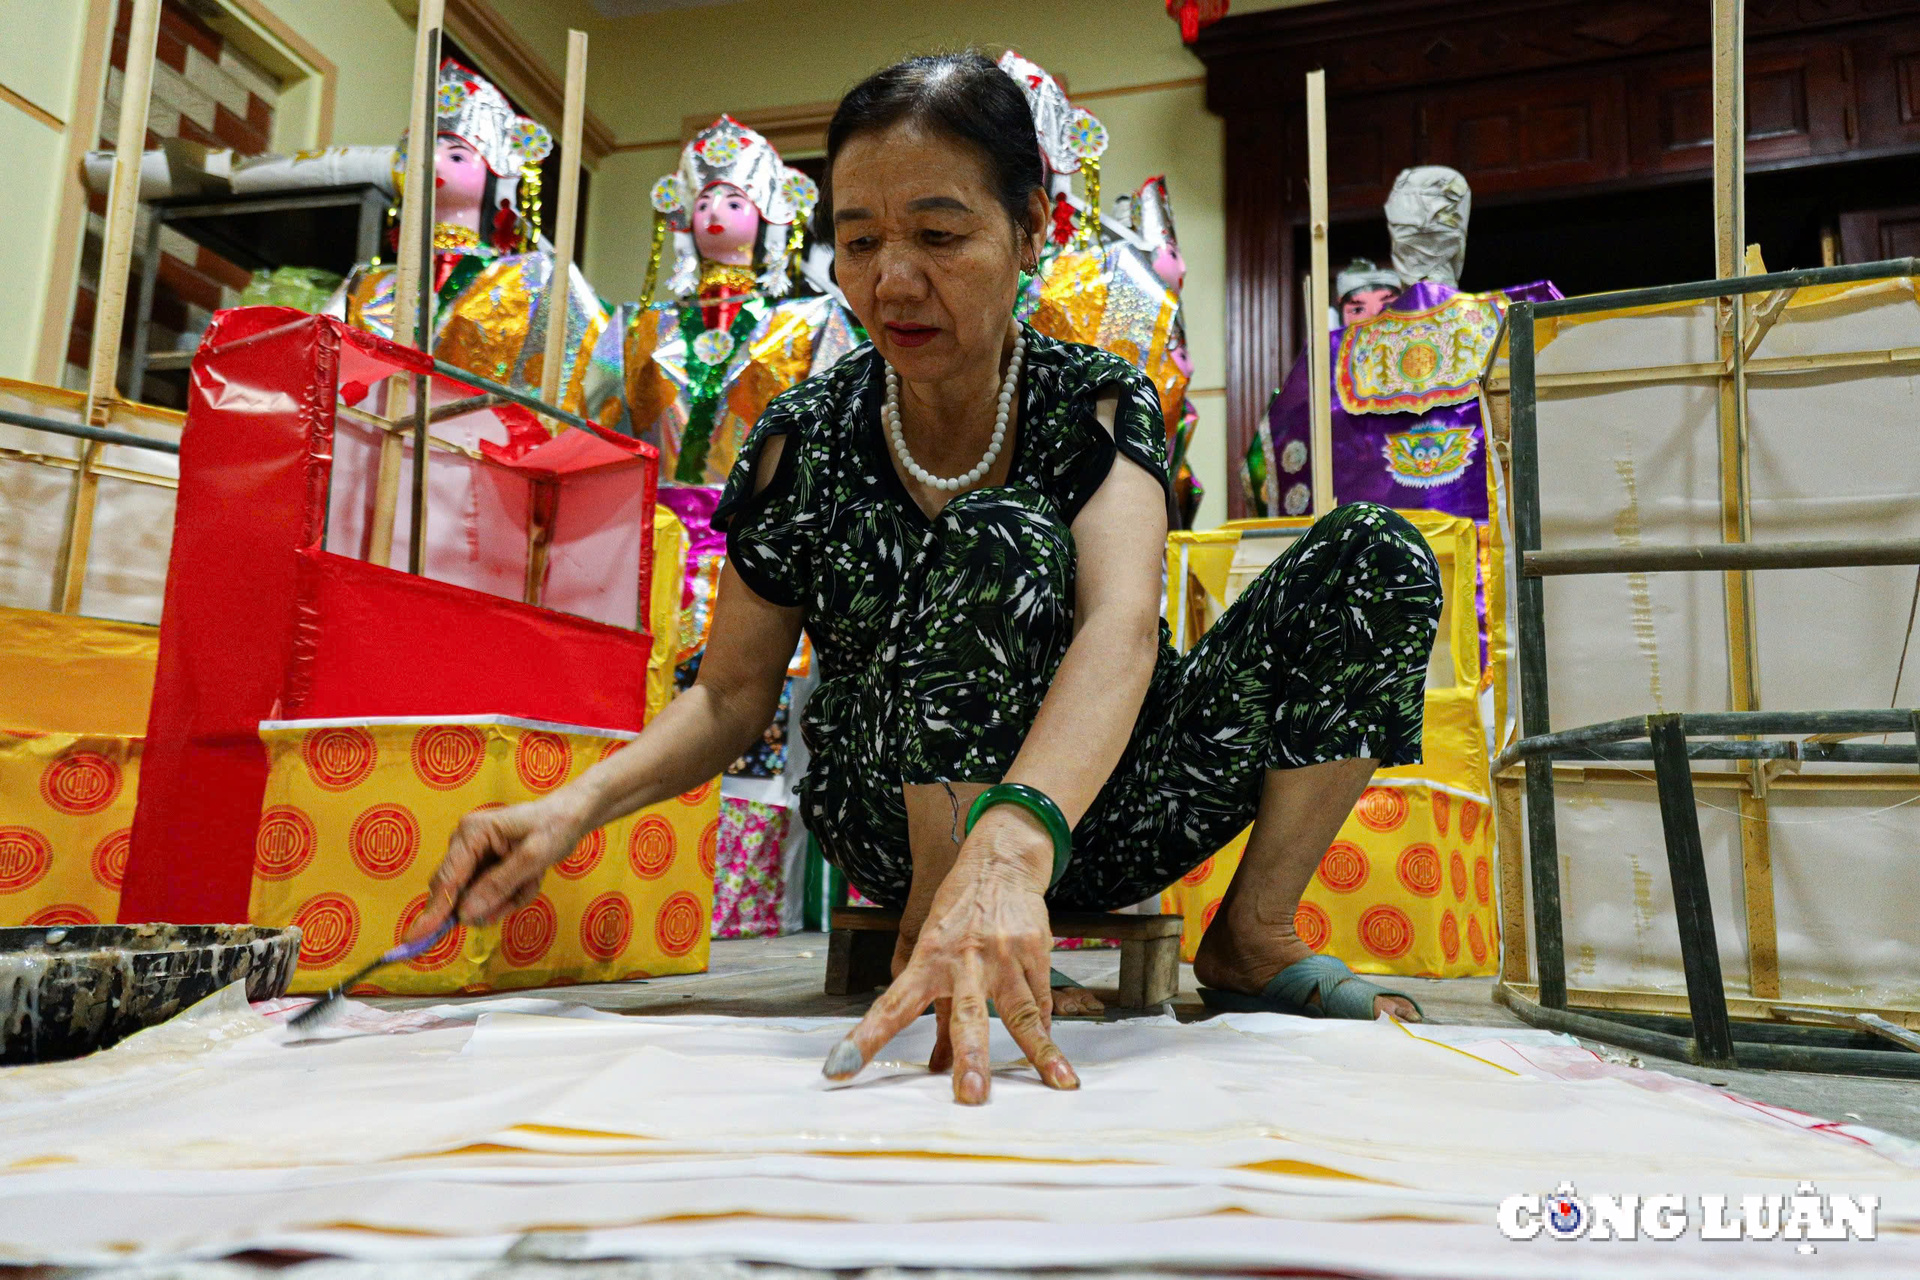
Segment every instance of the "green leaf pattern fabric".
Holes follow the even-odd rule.
[[[804,816],[826,854],[871,901],[900,906],[912,875],[902,784],[1000,780],[1018,752],[1074,633],[1074,519],[1122,453],[1167,483],[1158,394],[1131,364],[1094,348],[1054,341],[1029,330],[1009,482],[961,495],[930,521],[912,501],[893,468],[880,427],[881,363],[870,346],[774,399],[749,436],[713,520],[742,579],[768,601],[802,608],[822,677],[801,718],[812,764],[800,787]],[[1153,680],[1124,756],[1075,832],[1073,865],[1050,896],[1060,909],[1114,909],[1149,897],[1214,852],[1251,819],[1265,771],[1369,754],[1388,765],[1418,762],[1424,675],[1441,604],[1438,571],[1422,537],[1395,513],[1354,503],[1327,516],[1262,574],[1191,652],[1177,655],[1163,632]],[[771,483],[754,493],[754,462],[776,434],[786,443]],[[1094,415],[1097,399],[1120,392],[1111,436]]]

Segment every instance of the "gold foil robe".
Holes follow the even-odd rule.
[[[473,254],[440,255],[457,257],[437,304],[432,349],[436,358],[529,395],[539,395],[544,353],[552,257],[543,251],[488,258]],[[357,268],[328,312],[357,327],[390,339],[394,312],[394,267],[385,264]],[[578,270],[572,273],[565,335],[562,408],[566,401],[565,388],[582,377],[580,355],[591,352],[607,326],[608,313]],[[467,271],[472,278],[458,282]],[[474,272],[475,259],[483,261]]]
[[[661,476],[675,476],[690,411],[691,362],[697,360],[682,331],[681,304],[628,305],[618,307],[564,405],[606,426],[655,444],[661,452]],[[747,433],[774,396],[831,365],[855,346],[851,317],[833,298],[817,296],[771,304],[754,298],[741,305],[760,313],[751,331],[728,353],[701,483],[717,485],[725,482]]]
[[[1017,303],[1016,312],[1049,337],[1095,346],[1121,356],[1147,374],[1157,389],[1169,435],[1179,425],[1188,379],[1174,356],[1181,342],[1180,303],[1153,272],[1146,258],[1131,246],[1117,241],[1098,251],[1065,250],[1046,260]]]

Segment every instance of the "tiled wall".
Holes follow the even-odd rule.
[[[250,155],[268,151],[280,82],[236,50],[178,0],[164,0],[145,143],[151,149],[163,139],[177,137]],[[158,281],[148,344],[150,351],[170,350],[205,327],[214,309],[234,305],[249,273],[171,230],[162,230]],[[84,387],[89,360],[106,203],[103,195],[90,196],[88,222],[64,377],[67,386]],[[101,148],[112,148],[118,124],[131,5],[123,0],[118,17],[101,121]],[[182,408],[180,379],[150,375],[140,399]],[[136,234],[124,343],[131,343],[137,302],[140,251],[145,242],[145,215]]]

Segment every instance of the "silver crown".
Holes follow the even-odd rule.
[[[1054,174],[1078,173],[1083,159],[1097,159],[1107,148],[1109,139],[1105,127],[1091,113],[1071,105],[1057,81],[1040,66],[1009,49],[997,65],[1018,84],[1029,101],[1044,161]]]

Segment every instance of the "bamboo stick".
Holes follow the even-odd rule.
[[[114,400],[134,234],[138,217],[140,173],[143,158],[160,13],[160,0],[132,0],[116,146],[99,274],[85,417],[89,425],[104,426]],[[58,612],[77,613],[84,588],[98,488],[98,474],[93,470],[103,446],[91,442],[82,449],[69,502],[59,567]],[[131,388],[134,399],[141,390]]]
[[[1315,70],[1306,74],[1310,270],[1308,296],[1308,339],[1312,501],[1312,513],[1317,517],[1332,512],[1335,502],[1333,479],[1329,335],[1329,290],[1325,70]]]
[[[444,0],[419,0],[404,194],[402,201],[396,260],[392,328],[393,340],[400,345],[416,345],[417,299],[422,272],[431,272],[431,258],[423,260],[421,246],[423,234],[431,235],[434,205],[429,168],[437,138],[437,118],[428,111],[429,87],[437,84],[437,34],[443,23]],[[390,434],[383,438],[367,559],[383,566],[390,565],[404,448],[401,438]],[[409,380],[404,375],[389,379],[386,402],[387,413],[397,419]]]
[[[542,401],[557,405],[560,400],[576,232],[581,140],[583,128],[588,36],[581,30],[569,30],[561,147],[561,170],[554,262],[547,293],[548,318],[540,384]]]
[[[1713,0],[1714,197],[1717,276],[1727,278],[1746,275],[1745,203],[1744,0]],[[1751,539],[1749,432],[1747,416],[1747,299],[1743,293],[1719,300],[1716,311],[1720,358],[1726,367],[1719,380],[1717,406],[1720,446],[1722,542],[1747,544]],[[1746,915],[1749,989],[1752,996],[1767,998],[1779,995],[1776,925],[1765,771],[1750,763],[1743,767],[1751,790],[1739,797],[1743,896]],[[1729,706],[1736,711],[1759,709],[1759,676],[1751,569],[1728,570],[1723,579],[1729,670]],[[1766,329],[1756,324],[1755,345]]]
[[[1920,347],[1900,347],[1876,350],[1806,354],[1747,360],[1743,366],[1748,380],[1757,377],[1786,376],[1874,366],[1896,367],[1920,362]],[[1536,375],[1535,386],[1541,392],[1552,388],[1621,386],[1646,383],[1719,378],[1729,372],[1726,364],[1719,360],[1611,370],[1578,371]],[[1507,391],[1511,382],[1503,370],[1487,379],[1488,391]]]
[[[1690,1014],[1688,996],[1682,992],[1665,992],[1602,988],[1571,988],[1567,991],[1569,1004],[1577,1007],[1686,1016]],[[1833,1013],[1870,1013],[1883,1017],[1899,1026],[1920,1029],[1920,1010],[1856,1006],[1822,1005],[1816,1001],[1790,1001],[1790,1006],[1818,1009]],[[1743,1019],[1768,1019],[1782,1002],[1774,998],[1742,997],[1728,992],[1726,1000],[1729,1015]],[[1508,979],[1503,985],[1530,1000],[1537,1000],[1537,990],[1533,984]]]

